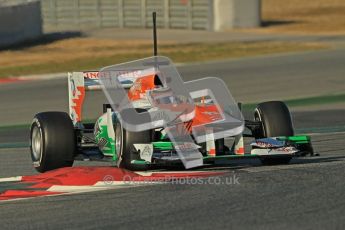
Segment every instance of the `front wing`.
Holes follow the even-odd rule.
[[[303,135],[298,136],[277,137],[258,139],[254,140],[250,145],[252,147],[250,152],[244,152],[244,154],[235,154],[234,147],[225,150],[224,152],[219,152],[214,155],[213,153],[205,152],[203,157],[204,163],[213,162],[218,159],[254,158],[273,157],[279,157],[286,156],[297,157],[314,154],[310,137]],[[135,160],[131,162],[134,164],[170,164],[179,163],[180,161],[179,157],[174,147],[172,142],[164,141],[160,141],[158,142],[153,142],[150,144],[135,144],[133,150],[140,155],[140,160]]]

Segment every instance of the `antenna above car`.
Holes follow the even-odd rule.
[[[153,44],[154,52],[154,56],[157,56],[158,52],[157,51],[157,35],[156,20],[156,12],[154,12],[152,13],[153,25]]]
[[[164,65],[166,66],[171,64],[168,60],[164,59],[164,60],[158,57],[157,35],[157,31],[156,16],[157,16],[156,12],[152,12],[153,26],[153,55],[154,57],[152,61],[143,62],[142,65],[145,66],[152,66],[156,68],[156,69],[160,68],[158,67]]]

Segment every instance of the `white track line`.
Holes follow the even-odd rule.
[[[2,178],[0,178],[0,183],[3,182],[17,182],[22,180],[22,176],[15,176],[17,177]]]

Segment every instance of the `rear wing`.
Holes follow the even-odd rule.
[[[68,85],[69,107],[69,114],[72,120],[74,125],[81,121],[82,111],[82,106],[84,101],[85,95],[85,90],[92,90],[101,89],[101,85],[100,85],[98,76],[98,72],[73,72],[68,74]]]
[[[83,72],[68,72],[68,83],[69,105],[69,114],[72,120],[74,125],[77,126],[82,120],[82,109],[85,97],[86,91],[99,90],[103,89],[99,79],[99,71],[85,71]],[[150,68],[145,71],[132,71],[128,72],[125,71],[118,76],[118,80],[119,80],[123,88],[129,89],[134,83],[136,79],[147,75],[154,74],[154,68]]]
[[[99,81],[99,71],[87,71],[85,72],[68,72],[68,83],[69,105],[69,114],[75,126],[82,120],[82,109],[85,97],[85,92],[91,90],[101,90],[102,86]],[[127,79],[122,79],[121,83],[124,88],[129,88],[133,85],[134,79],[126,78]]]

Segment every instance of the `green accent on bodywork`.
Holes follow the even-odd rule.
[[[152,142],[153,146],[155,149],[164,150],[173,150],[174,148],[172,142],[166,142],[160,141],[162,142]]]
[[[132,159],[131,164],[144,165],[148,165],[152,163],[142,160],[133,160]]]
[[[300,136],[291,136],[283,137],[279,137],[276,139],[283,141],[288,141],[293,142],[297,144],[303,144],[310,143],[310,139],[311,140],[310,136],[302,135],[298,135]]]
[[[113,161],[116,161],[118,158],[116,152],[115,145],[115,141],[113,138],[109,137],[108,129],[107,125],[100,125],[98,124],[101,124],[103,120],[102,116],[95,125],[99,125],[99,127],[99,128],[96,134],[95,135],[95,139],[96,143],[100,146],[103,146],[100,149],[104,155],[111,156],[112,156]],[[101,143],[105,141],[107,143]]]
[[[107,126],[100,126],[100,133],[99,131],[97,135],[96,133],[95,139],[98,144],[102,139],[102,138],[106,140],[107,142],[103,149],[102,150],[103,153],[106,154],[114,154],[115,152],[115,143],[113,139],[109,137],[108,133],[108,129]]]

